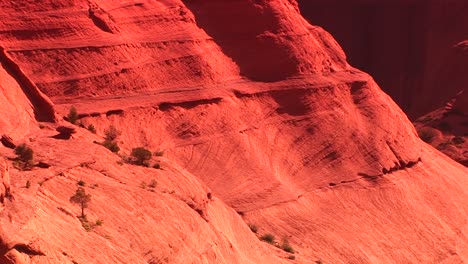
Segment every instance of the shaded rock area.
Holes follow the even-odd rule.
[[[7,135],[2,135],[0,139],[0,141],[2,144],[4,146],[8,148],[14,149],[16,146],[16,145],[12,139]]]

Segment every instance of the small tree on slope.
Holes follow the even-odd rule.
[[[89,203],[91,200],[91,195],[86,193],[85,189],[82,187],[78,187],[78,188],[75,193],[71,198],[70,196],[70,202],[77,204],[81,207],[81,217],[84,218],[85,218],[84,209],[88,207]]]

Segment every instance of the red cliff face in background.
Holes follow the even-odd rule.
[[[423,142],[406,116],[369,76],[347,64],[343,51],[331,35],[321,28],[310,24],[301,16],[298,2],[291,0],[183,1],[177,0],[151,1],[0,1],[0,45],[4,53],[1,60],[0,134],[7,134],[13,143],[27,143],[34,151],[34,163],[41,163],[30,171],[23,171],[11,148],[1,147],[0,154],[7,159],[0,167],[3,202],[0,206],[0,263],[309,263],[321,260],[325,263],[462,263],[468,259],[468,232],[465,215],[468,210],[467,169]],[[92,198],[87,213],[87,222],[76,218],[81,209],[68,201],[80,184]],[[142,146],[157,154],[149,162],[156,167],[137,166],[128,161],[133,148]],[[101,145],[111,125],[121,132],[116,141],[120,148],[119,154],[113,153]],[[77,126],[64,121],[72,105],[79,111]],[[75,132],[68,141],[56,136],[62,125]],[[271,245],[258,239],[267,234],[276,236]],[[95,134],[85,129],[91,125],[96,129]]]
[[[409,116],[415,119],[442,106],[460,91],[467,88],[466,71],[461,74],[449,72],[454,47],[460,42],[468,39],[468,2],[460,0],[445,1],[433,0],[428,1],[412,0],[387,1],[357,0],[343,2],[314,0],[315,1],[300,0],[299,4],[302,14],[313,24],[321,26],[333,34],[343,47],[351,64],[372,74],[385,91],[400,105]]]

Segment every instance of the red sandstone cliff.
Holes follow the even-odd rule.
[[[65,116],[73,104],[80,114],[78,124],[95,126],[97,135],[78,127],[70,140],[54,139],[56,127],[64,122],[38,124],[34,109],[40,109],[16,75],[6,72],[0,83],[5,95],[15,99],[0,110],[7,120],[0,128],[35,149],[35,160],[50,164],[49,168],[36,167],[31,171],[10,170],[12,196],[0,214],[0,261],[8,263],[311,263],[320,259],[327,263],[462,263],[468,259],[466,215],[468,208],[467,169],[421,141],[407,117],[368,75],[347,65],[344,53],[332,37],[322,29],[311,25],[301,17],[297,2],[283,0],[189,1],[49,1],[39,4],[35,1],[1,1],[0,44],[28,79],[51,99],[59,116]],[[79,208],[68,201],[81,179],[92,198],[87,214],[90,221],[104,220],[87,232],[78,219]],[[159,163],[162,169],[147,168],[122,162],[132,149],[140,146],[165,154],[150,161]],[[120,156],[93,142],[103,142],[104,131],[112,125],[122,132],[118,140]],[[294,256],[257,239],[269,232],[279,241],[286,238],[295,250]],[[12,150],[1,147],[0,154],[13,159]],[[17,112],[23,117],[17,126],[11,125]],[[257,235],[249,229],[248,224],[257,226]],[[158,181],[154,188],[146,185],[153,180]]]
[[[461,0],[444,1],[440,0],[403,0],[389,1],[359,0],[345,1],[299,0],[301,13],[313,24],[321,26],[331,33],[340,42],[347,54],[351,64],[370,73],[382,87],[404,110],[411,117],[415,119],[442,106],[462,89],[466,88],[466,73],[456,74],[451,72],[449,79],[445,78],[450,68],[447,64],[452,62],[453,46],[468,38],[468,18],[466,14],[468,10],[468,2]],[[453,86],[454,82],[464,86]]]

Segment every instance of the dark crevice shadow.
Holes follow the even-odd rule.
[[[220,46],[225,55],[229,57],[239,66],[241,75],[254,81],[273,82],[285,79],[291,77],[297,73],[298,60],[293,56],[291,48],[275,35],[275,31],[279,28],[279,19],[269,6],[267,1],[229,1],[182,0],[187,7],[194,14],[197,25],[213,38],[214,42]]]
[[[28,78],[22,70],[7,54],[7,53],[3,47],[0,47],[0,66],[16,81],[18,85],[22,90],[24,94],[28,99],[31,103],[36,120],[42,122],[55,122],[55,112],[53,106],[46,101],[40,94],[39,90],[35,84]]]

